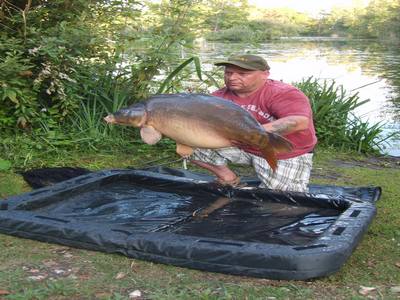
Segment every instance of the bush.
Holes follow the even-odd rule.
[[[0,127],[5,129],[10,128],[15,128],[18,123],[23,127],[38,114],[38,104],[36,98],[37,93],[34,89],[32,79],[33,74],[32,70],[34,67],[29,58],[27,58],[20,44],[14,39],[4,40],[0,38]]]
[[[68,114],[75,110],[82,99],[80,92],[84,83],[81,79],[88,75],[86,71],[90,66],[103,60],[108,54],[107,40],[99,30],[95,30],[84,16],[93,8],[87,1],[76,1],[72,4],[66,1],[58,0],[54,1],[33,1],[31,5],[20,0],[19,8],[7,2],[1,6],[1,12],[3,16],[0,20],[1,25],[6,29],[0,36],[0,124],[14,131],[17,127],[34,129],[47,120],[57,123],[63,122]],[[67,4],[71,6],[68,10],[64,11]],[[91,82],[89,78],[85,82]]]
[[[211,41],[220,41],[241,42],[250,42],[255,40],[256,36],[255,32],[247,26],[243,26],[239,25],[241,26],[234,26],[228,29],[218,31],[207,34],[206,38]]]
[[[334,81],[320,80],[311,77],[294,84],[307,95],[311,102],[313,113],[314,123],[319,143],[325,146],[332,147],[344,150],[356,151],[362,153],[376,153],[382,149],[383,145],[391,136],[383,138],[381,136],[384,125],[380,123],[372,125],[362,120],[354,114],[354,110],[358,107],[368,102],[369,100],[360,101],[358,93],[348,94],[341,85],[339,87]]]
[[[142,10],[145,2],[134,0],[89,1],[81,0],[71,1],[61,0],[47,1],[43,0],[27,1],[19,0],[17,6],[8,1],[0,6],[0,26],[7,29],[0,33],[0,126],[7,127],[9,131],[15,131],[18,127],[26,130],[35,131],[53,127],[57,124],[70,125],[78,111],[93,104],[93,94],[111,97],[110,90],[102,84],[111,78],[115,82],[110,84],[131,96],[126,98],[126,103],[145,99],[152,91],[156,91],[159,83],[153,78],[168,67],[169,61],[175,61],[178,54],[174,51],[175,47],[183,45],[186,38],[192,38],[187,28],[190,27],[186,14],[191,6],[191,1],[179,1],[172,3],[152,4],[153,10],[162,9],[164,14],[153,15],[146,10]],[[151,23],[146,24],[144,16],[147,12],[151,15]]]

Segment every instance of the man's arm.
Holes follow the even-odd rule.
[[[274,133],[281,135],[285,135],[293,133],[299,131],[307,129],[309,125],[309,120],[307,117],[303,116],[288,116],[276,120],[266,124],[261,125],[265,128],[266,131]]]

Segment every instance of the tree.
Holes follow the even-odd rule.
[[[215,32],[221,30],[230,28],[236,25],[244,24],[247,22],[249,13],[249,7],[248,0],[206,0],[201,2],[202,11],[204,18],[204,25],[209,29]]]

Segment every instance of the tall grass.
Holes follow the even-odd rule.
[[[126,138],[127,135],[131,135],[130,144],[138,142],[139,138],[138,131],[130,127],[108,125],[103,120],[105,116],[142,99],[134,99],[131,94],[131,82],[130,77],[116,76],[111,72],[106,74],[98,75],[96,84],[90,86],[89,90],[82,91],[84,100],[80,104],[79,108],[69,120],[69,129],[74,139],[74,143],[79,143],[83,147],[90,148],[94,150],[106,143],[111,143],[126,147],[129,143]],[[202,81],[202,73],[200,65],[200,61],[198,57],[191,57],[180,64],[174,69],[162,80],[154,84],[159,86],[156,93],[170,92],[175,91],[180,85],[180,76],[185,70],[188,65],[193,64],[195,73],[200,81]]]
[[[200,81],[203,81],[202,77],[202,73],[200,61],[199,57],[195,56],[193,56],[183,62],[174,69],[161,83],[159,88],[156,94],[160,94],[170,89],[173,84],[173,80],[178,74],[183,72],[184,68],[193,62],[197,76]]]
[[[123,107],[128,105],[130,100],[129,87],[125,84],[116,79],[110,74],[109,74],[99,78],[98,83],[94,88],[85,92],[85,100],[80,103],[80,107],[74,114],[70,121],[72,129],[94,139],[102,139],[110,135],[118,135],[119,130],[115,127],[109,126],[103,120],[105,116],[118,110]]]
[[[384,146],[387,141],[392,135],[382,137],[384,123],[371,124],[361,119],[354,114],[354,110],[358,107],[368,102],[369,100],[361,100],[358,93],[349,94],[342,86],[337,84],[334,80],[320,80],[310,77],[294,84],[308,96],[311,102],[314,118],[314,122],[319,143],[326,146],[348,151],[355,151],[361,153],[378,153]]]
[[[86,95],[85,100],[80,103],[80,107],[75,113],[70,122],[74,131],[79,132],[86,136],[96,140],[102,140],[110,136],[114,139],[122,138],[125,131],[130,129],[126,127],[108,125],[102,120],[105,116],[131,104],[136,101],[145,99],[133,99],[130,93],[131,90],[129,77],[125,79],[122,77],[115,76],[111,73],[98,77],[98,84],[90,90],[85,92]],[[192,63],[194,64],[194,71],[197,75],[199,80],[202,81],[202,73],[200,65],[200,61],[198,57],[192,57],[184,61],[173,70],[162,80],[158,83],[159,87],[156,93],[168,92],[177,88],[173,81],[179,80],[178,75],[183,72],[186,66]],[[175,86],[172,90],[171,86]]]
[[[40,127],[31,132],[26,132],[22,131],[7,135],[0,139],[0,150],[2,153],[1,157],[6,161],[13,162],[21,168],[28,166],[32,161],[49,159],[66,156],[69,151],[78,151],[87,152],[100,150],[104,152],[111,151],[116,147],[130,150],[138,139],[138,133],[132,128],[120,126],[109,126],[103,119],[108,114],[114,112],[124,106],[128,105],[131,99],[129,93],[128,83],[122,79],[117,79],[112,75],[98,75],[94,82],[81,91],[82,99],[74,113],[65,120],[62,124],[54,122],[52,118],[40,117]]]

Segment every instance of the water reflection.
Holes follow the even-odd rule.
[[[386,46],[374,41],[358,40],[351,41],[328,39],[309,39],[282,40],[258,45],[229,44],[225,43],[208,43],[204,41],[199,45],[201,58],[204,64],[210,68],[213,61],[227,56],[232,53],[249,52],[262,55],[268,59],[271,67],[271,78],[290,83],[298,81],[305,77],[313,76],[318,78],[331,79],[342,85],[348,91],[358,92],[361,100],[370,99],[368,103],[358,108],[356,114],[369,123],[386,122],[385,133],[400,132],[400,49],[393,46]],[[400,141],[392,141],[386,152],[391,155],[400,156]]]

